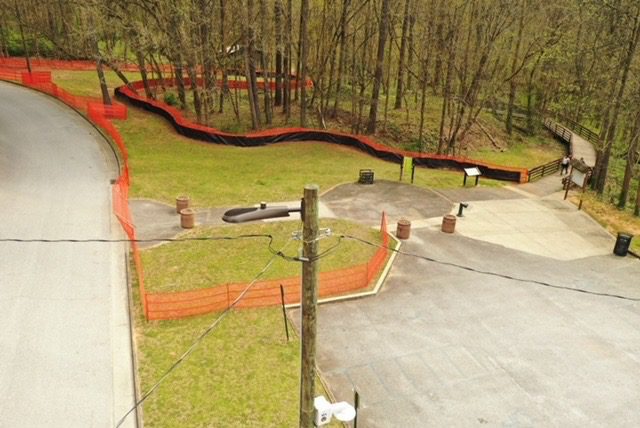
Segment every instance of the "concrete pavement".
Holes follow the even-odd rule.
[[[592,144],[586,140],[576,133],[572,132],[571,142],[573,158],[578,159],[583,159],[586,165],[594,168],[596,161],[596,155],[595,150]]]
[[[121,243],[22,243],[0,242],[0,326],[0,427],[111,427],[133,403],[133,379],[127,299],[125,245]],[[0,211],[0,237],[32,239],[99,238],[122,238],[121,230],[112,214],[110,180],[118,174],[113,152],[99,133],[76,113],[50,97],[13,85],[0,82],[0,194],[4,203]],[[135,426],[135,418],[129,418],[127,426]]]
[[[176,207],[158,201],[147,199],[131,199],[130,205],[138,237],[141,239],[174,238],[187,231],[180,226],[180,216],[176,211]],[[195,208],[195,226],[213,226],[220,227],[231,225],[222,220],[223,214],[228,210],[235,207],[220,207],[216,208]],[[321,217],[336,217],[326,203],[321,201],[319,205],[319,213]],[[269,202],[269,205],[276,206],[299,207],[301,201]],[[261,220],[265,222],[288,220],[292,221],[301,219],[299,213],[294,212],[287,218],[280,218]],[[163,241],[140,242],[140,248],[149,248],[162,245]]]
[[[354,387],[361,395],[358,427],[493,426],[639,426],[640,420],[640,337],[640,290],[636,280],[640,275],[640,261],[631,257],[622,258],[612,255],[613,238],[587,216],[552,192],[559,186],[560,176],[553,176],[537,185],[502,190],[499,199],[473,201],[452,235],[440,231],[441,216],[413,220],[412,237],[403,244],[402,251],[445,262],[441,263],[399,255],[381,292],[375,297],[320,306],[318,317],[318,364],[338,401],[352,401]],[[458,189],[442,197],[471,200],[473,189]],[[628,300],[550,287],[553,286],[626,296]],[[290,311],[291,318],[299,324],[299,310]],[[377,209],[376,201],[369,200],[368,209]],[[350,213],[358,217],[362,203]],[[464,270],[446,263],[462,264]]]
[[[358,427],[493,426],[638,426],[640,415],[636,410],[640,399],[640,332],[635,327],[640,321],[640,308],[637,302],[594,296],[486,275],[405,256],[399,256],[382,292],[376,297],[321,306],[319,311],[318,364],[338,400],[351,400],[353,387],[359,391],[362,405]],[[640,275],[640,262],[631,258],[621,259],[611,255],[566,262],[528,254],[456,235],[423,229],[416,232],[402,250],[484,270],[597,291],[619,293],[640,299],[640,291],[630,279]],[[291,311],[292,318],[298,323],[298,311]]]
[[[457,218],[456,230],[459,234],[475,239],[500,245],[516,250],[560,260],[570,260],[593,256],[610,254],[614,244],[614,239],[582,211],[577,211],[573,205],[561,200],[541,200],[519,199],[517,200],[487,201],[473,202],[464,217]]]

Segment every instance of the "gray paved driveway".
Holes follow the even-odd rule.
[[[399,256],[380,294],[374,297],[320,306],[318,317],[318,363],[338,400],[352,400],[354,387],[362,394],[358,427],[493,426],[640,426],[640,302],[557,289],[474,272],[406,256]],[[589,222],[570,222],[564,226],[596,244],[603,241],[607,248],[605,254],[565,260],[551,255],[545,256],[462,235],[478,219],[481,208],[476,206],[453,235],[441,233],[434,225],[415,229],[401,250],[479,269],[568,287],[640,298],[640,261],[632,257],[621,258],[610,254],[614,243],[590,237]],[[541,218],[555,215],[553,211],[539,210],[532,220],[520,223],[535,228]],[[524,199],[495,201],[498,205],[523,204]],[[299,310],[289,313],[299,323]],[[553,202],[540,201],[540,207]]]
[[[431,190],[420,188],[402,183],[383,180],[376,180],[374,184],[366,185],[353,183],[341,185],[322,195],[321,199],[337,218],[350,219],[354,221],[374,226],[380,224],[381,211],[386,211],[390,222],[395,222],[402,217],[412,220],[444,215],[451,209],[452,203],[441,195]]]
[[[111,427],[130,405],[133,391],[132,384],[131,355],[126,300],[125,248],[123,244],[17,243],[0,242],[0,427]],[[3,202],[0,208],[0,238],[102,238],[121,237],[120,230],[111,213],[111,194],[109,181],[117,172],[114,155],[102,137],[76,113],[49,97],[0,81],[0,195]]]

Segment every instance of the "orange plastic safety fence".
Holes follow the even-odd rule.
[[[181,292],[147,293],[147,312],[149,320],[157,320],[178,319],[227,309],[241,294],[248,284],[227,284],[214,287]],[[381,233],[384,246],[377,251],[368,263],[330,272],[323,272],[319,274],[319,297],[336,296],[367,288],[370,284],[379,274],[384,266],[389,251],[386,247],[389,241],[386,216],[383,212],[381,227]],[[279,305],[281,301],[280,286],[284,288],[284,300],[286,304],[300,303],[300,292],[301,280],[300,276],[281,279],[256,282],[235,306],[239,308],[250,308]]]
[[[48,70],[60,70],[83,71],[96,70],[96,61],[80,60],[75,60],[71,61],[67,60],[56,60],[40,58],[30,58],[30,63],[32,71],[41,69]],[[27,70],[28,67],[26,59],[21,57],[9,57],[7,58],[0,58],[0,67]],[[138,66],[134,64],[115,63],[114,65],[121,71],[129,71],[134,72],[139,70]]]

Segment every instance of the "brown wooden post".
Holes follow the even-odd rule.
[[[283,318],[285,329],[287,341],[287,343],[289,342],[289,338],[288,325],[286,313],[285,302],[285,298],[284,289],[282,284],[280,284],[281,305],[282,308]]]
[[[317,239],[319,225],[318,200],[319,187],[315,185],[306,185],[304,189],[303,212],[303,255],[301,308],[302,312],[301,329],[301,373],[300,396],[300,428],[312,428],[314,424],[314,395],[316,370],[315,366],[316,344],[316,321],[317,287],[318,278],[317,265],[318,244]]]

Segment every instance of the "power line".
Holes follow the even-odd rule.
[[[129,243],[172,242],[197,241],[210,241],[229,240],[253,238],[269,238],[272,242],[274,238],[272,234],[244,234],[235,236],[223,236],[217,237],[213,236],[197,237],[165,238],[127,239],[129,238],[115,239],[94,238],[78,239],[67,238],[55,239],[29,238],[0,238],[0,242],[29,243],[122,243],[120,242]]]
[[[640,298],[630,297],[616,294],[592,291],[580,288],[567,287],[533,279],[521,278],[510,275],[489,271],[482,270],[452,262],[444,261],[418,254],[403,251],[390,247],[368,241],[364,239],[349,235],[339,235],[343,238],[358,241],[367,245],[386,249],[402,255],[413,257],[438,264],[453,267],[464,270],[485,275],[493,276],[514,281],[533,284],[546,287],[581,293],[603,297],[607,297],[636,302],[640,301]]]
[[[122,417],[115,426],[117,428],[121,426],[129,415],[143,403],[160,385],[196,348],[205,337],[209,335],[238,303],[243,299],[246,294],[253,286],[257,282],[259,278],[263,276],[275,261],[279,255],[292,240],[290,238],[280,250],[275,253],[261,270],[254,278],[242,291],[234,301],[211,323],[207,329],[203,331],[189,347],[171,366],[158,380]]]
[[[160,238],[130,239],[126,238],[118,239],[92,238],[81,239],[67,238],[53,239],[31,238],[0,238],[0,243],[75,243],[139,243],[178,242],[229,241],[234,240],[256,238],[269,238],[268,248],[271,253],[280,257],[287,261],[300,262],[304,260],[299,257],[289,256],[285,255],[282,251],[275,250],[273,247],[274,236],[270,234],[245,234],[243,235],[214,237],[216,236],[172,238]],[[341,236],[337,243],[317,256],[312,260],[319,260],[335,250],[341,243]],[[329,235],[318,238],[323,239]]]
[[[277,255],[288,261],[300,261],[300,258],[287,256],[281,251],[275,250],[273,247],[274,236],[270,234],[244,234],[233,236],[221,236],[217,237],[213,236],[197,237],[167,238],[128,239],[127,238],[117,239],[90,238],[84,239],[61,238],[61,239],[25,238],[0,238],[0,243],[6,242],[15,243],[75,243],[146,243],[169,242],[173,243],[178,242],[194,242],[217,241],[228,241],[255,238],[268,238],[268,249],[272,254]]]

